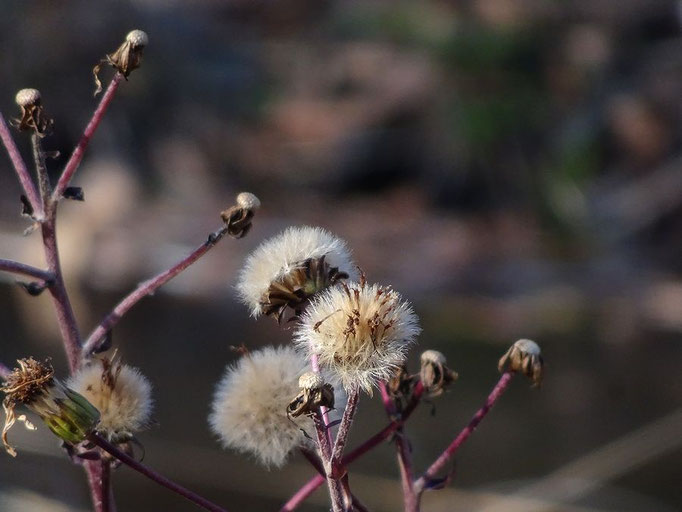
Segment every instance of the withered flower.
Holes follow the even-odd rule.
[[[325,382],[321,374],[313,372],[307,372],[300,376],[299,381],[300,393],[291,401],[287,407],[287,415],[297,417],[303,414],[310,416],[314,415],[321,406],[329,408],[334,408],[334,390],[332,386]]]
[[[453,382],[458,378],[458,374],[446,366],[446,358],[441,352],[433,350],[426,350],[421,354],[420,361],[421,365],[420,374],[422,384],[430,397],[436,397],[442,394],[447,386]]]
[[[498,364],[499,371],[502,372],[506,369],[516,372],[522,373],[531,379],[533,383],[533,387],[540,387],[543,377],[543,361],[540,348],[534,341],[527,339],[520,339],[514,343],[501,359]]]
[[[260,208],[261,202],[254,194],[247,192],[242,192],[237,196],[235,205],[221,212],[221,218],[226,225],[228,234],[237,239],[244,237],[249,231],[252,225],[252,220],[256,211]]]
[[[402,364],[396,371],[391,378],[388,379],[386,383],[386,388],[397,409],[397,413],[401,411],[412,393],[415,382],[415,376],[410,375],[406,365]]]
[[[20,131],[33,130],[38,136],[43,137],[48,134],[53,124],[53,120],[45,115],[42,105],[41,94],[37,89],[27,88],[19,91],[15,97],[15,101],[22,111],[21,115],[21,119],[15,119],[14,123]]]
[[[263,314],[270,315],[281,321],[288,309],[298,316],[314,294],[354,274],[354,268],[345,242],[322,229],[304,226],[305,227],[292,227],[275,237],[262,243],[247,259],[239,278],[237,287],[243,302],[250,307],[252,316],[257,317]]]
[[[5,415],[5,422],[2,433],[2,440],[5,448],[10,455],[16,456],[16,451],[8,444],[7,433],[16,421],[24,418],[15,416],[15,407],[23,405],[39,415],[53,433],[69,444],[75,444],[84,440],[96,427],[100,417],[99,411],[81,395],[67,387],[54,377],[54,371],[49,362],[41,363],[32,358],[18,360],[18,365],[9,376],[1,389],[6,394],[3,404]]]
[[[102,65],[107,64],[111,65],[127,79],[131,72],[140,66],[142,59],[143,50],[148,43],[149,39],[147,34],[141,30],[133,30],[127,34],[125,41],[119,47],[115,52],[108,54],[93,68],[93,72],[96,84],[95,96],[100,93],[102,89],[102,85],[98,75]]]

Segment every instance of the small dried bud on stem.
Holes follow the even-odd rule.
[[[44,137],[49,131],[53,124],[53,120],[46,116],[43,110],[40,92],[36,89],[30,88],[19,90],[15,97],[15,101],[22,111],[20,119],[13,120],[16,127],[21,131],[33,130],[39,137]]]
[[[522,373],[531,379],[533,383],[533,387],[540,387],[543,377],[543,361],[540,348],[534,341],[527,339],[520,339],[513,344],[500,360],[498,364],[498,369],[502,372],[506,369],[519,373]]]
[[[237,195],[235,205],[221,212],[221,217],[227,228],[228,234],[235,238],[242,238],[248,233],[252,225],[252,220],[256,211],[260,208],[261,202],[254,194],[247,192],[243,192]]]
[[[300,393],[291,401],[287,407],[287,415],[297,417],[303,414],[310,416],[314,415],[322,406],[329,408],[333,408],[335,403],[334,396],[334,388],[329,384],[325,383],[321,373],[308,372],[300,376],[299,381]]]
[[[420,373],[421,380],[424,386],[426,391],[430,397],[436,397],[442,394],[447,386],[453,382],[458,378],[458,374],[450,369],[446,365],[446,358],[442,353],[434,350],[426,350],[420,357],[421,366]]]
[[[127,79],[131,72],[140,66],[142,59],[143,49],[147,46],[149,39],[147,34],[141,30],[133,30],[127,34],[125,41],[119,47],[115,52],[108,54],[93,68],[93,72],[96,84],[95,96],[100,93],[102,89],[102,85],[98,75],[102,65],[107,64],[111,65]]]

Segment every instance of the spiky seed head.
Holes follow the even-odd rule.
[[[215,391],[209,422],[211,429],[219,438],[224,446],[254,455],[259,462],[267,467],[282,467],[292,450],[300,446],[309,446],[310,441],[303,432],[313,432],[314,425],[308,417],[289,418],[287,414],[287,404],[300,392],[299,379],[310,368],[305,358],[291,347],[268,347],[248,353],[235,363],[228,366]]]
[[[237,195],[236,200],[237,205],[242,208],[248,210],[254,211],[260,209],[261,203],[257,196],[252,193],[248,192],[242,192]]]
[[[367,285],[364,280],[359,283],[351,283],[329,288],[316,297],[307,308],[294,334],[294,342],[309,358],[317,354],[320,365],[338,377],[345,389],[349,391],[359,387],[371,394],[372,388],[380,382],[390,379],[404,362],[408,348],[415,340],[420,331],[417,317],[408,302],[402,299],[399,293],[388,287],[377,285]]]
[[[288,307],[295,311],[317,292],[338,281],[355,275],[355,267],[352,262],[350,253],[345,242],[325,230],[318,227],[303,226],[289,228],[275,237],[265,241],[253,252],[247,258],[238,280],[237,289],[242,301],[250,308],[253,318],[265,314],[275,315],[280,320]]]
[[[147,33],[141,30],[137,29],[128,33],[126,37],[126,42],[130,43],[133,48],[142,48],[147,46],[149,39]]]
[[[73,376],[68,380],[68,385],[85,397],[98,408],[101,414],[101,419],[97,429],[111,441],[116,443],[129,441],[135,433],[149,425],[153,406],[152,391],[151,385],[148,380],[138,369],[122,364],[120,360],[100,359],[92,362],[88,365],[83,367]]]
[[[434,350],[429,349],[425,351],[421,354],[420,359],[422,365],[429,363],[433,363],[442,365],[446,364],[446,360],[445,356],[441,352]]]
[[[31,88],[25,88],[18,91],[15,97],[15,101],[19,106],[23,108],[36,105],[40,103],[41,99],[41,94],[37,89]]]
[[[307,372],[299,377],[299,388],[306,390],[311,390],[320,389],[325,383],[324,379],[320,373],[312,372]]]
[[[498,364],[498,368],[502,373],[506,369],[513,372],[522,373],[531,379],[533,383],[533,387],[540,387],[543,378],[544,364],[539,345],[533,341],[528,339],[521,339],[516,341],[502,357]]]

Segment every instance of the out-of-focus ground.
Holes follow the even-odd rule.
[[[392,284],[413,302],[425,329],[410,361],[414,370],[420,349],[443,350],[461,378],[448,394],[420,408],[409,425],[417,470],[422,470],[469,419],[496,380],[496,361],[514,339],[527,336],[541,343],[548,364],[545,385],[537,392],[519,378],[458,456],[453,485],[425,496],[424,510],[670,511],[682,508],[682,263],[682,4],[676,1],[642,0],[553,2],[536,0],[402,1],[198,1],[60,2],[8,0],[0,13],[0,110],[14,117],[13,94],[22,87],[38,87],[56,125],[44,146],[63,155],[48,164],[54,174],[63,166],[94,106],[91,67],[133,28],[146,29],[151,39],[142,65],[120,89],[73,182],[85,189],[86,202],[61,204],[59,234],[67,282],[84,333],[135,284],[180,259],[220,224],[218,214],[241,189],[256,193],[264,204],[247,239],[225,241],[154,297],[139,304],[114,331],[114,341],[127,362],[140,367],[155,385],[157,426],[140,435],[148,464],[234,510],[274,510],[314,472],[299,458],[281,471],[265,472],[247,458],[220,450],[205,423],[214,384],[234,355],[229,346],[288,343],[289,332],[267,319],[253,321],[234,296],[235,277],[246,254],[262,240],[293,224],[322,225],[347,240],[369,280]],[[89,500],[81,471],[68,463],[45,428],[36,433],[11,432],[20,457],[0,456],[0,510],[88,510]],[[22,356],[50,357],[62,372],[66,368],[48,296],[28,297],[5,274],[0,289],[0,359],[7,364]],[[21,236],[28,223],[18,216],[20,190],[4,152],[0,158],[0,256],[42,265],[38,235]],[[393,447],[386,445],[351,466],[351,485],[371,510],[391,512],[401,509]],[[190,505],[124,468],[114,475],[119,510],[191,510]],[[377,396],[363,399],[350,444],[357,443],[386,422]],[[320,490],[302,510],[325,510],[326,494]],[[30,157],[26,137],[17,137],[25,156]]]

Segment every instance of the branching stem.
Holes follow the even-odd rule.
[[[3,271],[35,278],[49,284],[54,280],[54,274],[48,271],[42,270],[32,266],[10,260],[0,259],[0,271]]]

